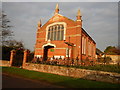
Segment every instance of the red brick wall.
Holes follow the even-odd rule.
[[[96,47],[94,42],[93,41],[87,34],[83,32],[81,28],[82,28],[82,22],[80,21],[74,21],[67,18],[58,14],[57,14],[53,16],[48,22],[38,29],[36,39],[35,52],[35,56],[38,55],[39,55],[43,56],[44,50],[44,48],[42,48],[43,45],[48,43],[46,40],[46,27],[51,24],[57,22],[65,22],[66,24],[66,32],[65,39],[68,43],[69,39],[70,36],[70,42],[74,44],[75,46],[74,45],[73,50],[71,46],[70,49],[72,50],[71,53],[70,57],[73,58],[79,57],[77,58],[82,59],[86,59],[88,56],[88,40],[90,40],[93,47]],[[63,42],[65,41],[51,41],[50,43],[56,45],[55,49],[54,47],[54,52],[50,52],[52,51],[48,50],[48,56],[52,57],[53,55],[62,56],[66,57],[66,48],[68,48],[68,46]],[[86,54],[82,55],[82,36],[85,36],[86,38]],[[91,56],[89,56],[89,59],[93,59],[93,56],[95,56],[95,53],[93,53],[96,48],[92,49],[92,46],[91,48]],[[57,16],[57,20],[56,18]]]

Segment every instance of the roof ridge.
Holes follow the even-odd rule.
[[[70,20],[74,22],[77,22],[67,17],[62,15],[63,14],[57,14],[58,15]],[[52,19],[56,14],[55,15],[50,18],[42,27],[50,21],[50,19]]]

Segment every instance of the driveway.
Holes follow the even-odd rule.
[[[4,73],[2,75],[2,88],[62,88],[64,87],[54,85],[52,84],[41,81],[31,80],[33,79],[27,79],[22,77],[9,75]]]

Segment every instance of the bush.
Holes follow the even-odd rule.
[[[108,64],[113,60],[109,57],[100,57],[102,58],[98,58],[98,62],[106,64]]]
[[[2,60],[10,60],[10,52],[13,48],[12,47],[2,46]]]

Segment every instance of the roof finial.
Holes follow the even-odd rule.
[[[56,9],[59,9],[59,6],[57,2],[56,7]]]
[[[80,9],[78,9],[77,16],[81,16]]]
[[[57,2],[55,10],[55,14],[58,13],[59,13],[59,6]]]
[[[81,21],[81,13],[79,8],[78,10],[77,14],[76,18],[77,16],[77,21]]]
[[[38,23],[38,27],[41,27],[42,26],[41,19],[40,20]]]

